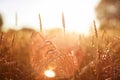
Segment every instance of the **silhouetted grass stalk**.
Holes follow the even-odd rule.
[[[18,26],[18,15],[16,11],[15,16],[15,26]]]
[[[62,24],[64,33],[65,35],[65,30],[66,26],[65,28],[65,22],[64,13],[62,11]]]
[[[12,46],[11,44],[12,48],[14,45],[16,34],[14,32],[12,40]]]
[[[3,33],[4,32],[1,32],[0,41],[0,45],[2,43]]]
[[[95,20],[93,21],[95,34],[96,38],[98,38],[98,34],[96,24]]]
[[[39,13],[39,17],[40,27],[40,31],[42,34],[42,24],[41,15]]]
[[[97,62],[96,66],[96,70],[97,80],[101,80],[100,77],[100,69],[101,71],[100,64],[100,53],[99,46],[98,37],[98,33],[96,24],[95,20],[93,21],[95,34],[96,40],[95,38],[96,42],[97,51],[96,64]]]

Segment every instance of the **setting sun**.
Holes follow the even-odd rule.
[[[11,28],[19,29],[20,28],[24,25],[25,26],[32,26],[30,27],[36,30],[39,30],[39,16],[38,16],[40,13],[41,17],[43,30],[48,29],[59,27],[57,28],[63,28],[62,25],[62,11],[64,14],[66,30],[67,31],[80,33],[85,34],[87,34],[92,22],[95,18],[94,10],[95,6],[98,2],[99,0],[80,0],[29,0],[23,1],[25,0],[18,1],[20,0],[13,1],[15,0],[8,1],[10,0],[4,0],[6,1],[1,1],[0,6],[0,11],[5,14],[2,16],[6,16],[4,18],[5,22],[6,22],[4,26],[5,26],[6,29],[10,27],[6,27],[7,25],[12,26]],[[18,22],[17,21],[18,25],[16,27],[15,22],[15,13],[17,12]]]

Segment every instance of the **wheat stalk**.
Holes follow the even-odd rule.
[[[96,38],[98,38],[98,33],[95,20],[93,21],[95,34]]]
[[[0,43],[2,43],[3,33],[4,32],[1,32]]]
[[[16,11],[15,16],[15,26],[18,26],[18,15]]]
[[[42,24],[41,15],[39,13],[39,17],[40,27],[40,31],[42,34]]]
[[[12,46],[11,44],[12,48],[14,45],[16,34],[14,32],[12,40]]]
[[[64,13],[62,11],[62,23],[64,34],[65,32],[65,27],[66,29],[65,25],[65,22]]]

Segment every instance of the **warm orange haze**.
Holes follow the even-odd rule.
[[[120,80],[120,4],[120,0],[0,0],[0,80]]]

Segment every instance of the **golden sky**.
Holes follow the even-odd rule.
[[[95,5],[100,1],[98,0],[0,0],[0,11],[3,15],[5,23],[4,27],[9,28],[9,26],[12,26],[12,28],[16,28],[18,29],[21,28],[22,25],[26,25],[33,26],[30,28],[33,28],[37,30],[39,30],[39,19],[38,15],[40,12],[42,21],[43,29],[47,29],[51,28],[56,27],[62,28],[62,12],[64,13],[66,26],[66,30],[71,31],[80,32],[78,33],[83,33],[87,31],[90,25],[95,17],[94,11]],[[17,11],[18,19],[18,26],[16,27],[15,24],[15,14]]]

